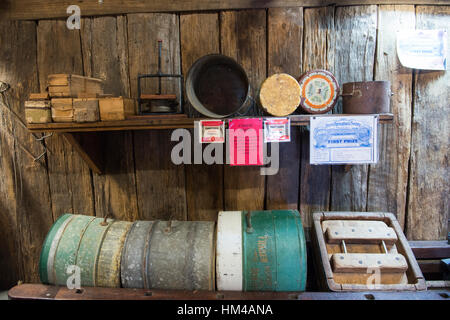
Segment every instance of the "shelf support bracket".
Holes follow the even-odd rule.
[[[70,133],[63,133],[64,138],[70,143],[79,154],[93,172],[100,174],[104,174],[104,158],[102,145],[103,135],[101,132],[72,132]]]

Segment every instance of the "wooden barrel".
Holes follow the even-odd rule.
[[[214,290],[215,286],[214,257],[215,259],[214,238],[215,222],[174,221],[170,222],[165,221],[147,222],[140,221],[135,223],[127,237],[121,266],[122,276],[122,286],[127,287],[165,289],[201,290]]]
[[[217,243],[217,290],[268,291],[304,291],[306,284],[307,266],[306,245],[304,233],[299,212],[295,210],[270,210],[272,211],[228,212],[219,212]],[[241,229],[242,240],[239,244],[238,229]],[[242,267],[239,266],[238,256],[242,258]],[[241,277],[239,273],[240,267],[242,271]],[[240,284],[238,278],[242,279]]]
[[[65,214],[57,220],[50,230],[44,242],[40,258],[40,278],[43,283],[62,285],[66,285],[68,277],[67,270],[69,266],[74,265],[80,267],[81,286],[120,287],[120,262],[123,245],[127,232],[131,226],[131,222],[121,222],[110,219],[104,224],[104,219],[89,216]]]

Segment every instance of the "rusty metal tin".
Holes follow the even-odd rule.
[[[313,114],[323,114],[329,112],[335,105],[339,97],[339,85],[333,74],[327,70],[317,69],[318,70],[313,70],[306,73],[301,76],[298,81],[301,89],[301,100],[300,105],[305,112]]]
[[[371,114],[388,113],[390,110],[390,98],[392,94],[389,81],[368,81],[364,82],[351,82],[343,84],[343,90],[342,94],[343,98],[343,112],[346,114]]]

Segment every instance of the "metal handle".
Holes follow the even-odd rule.
[[[110,214],[106,214],[103,221],[99,224],[102,226],[107,226],[108,224],[107,219],[109,215]]]
[[[254,231],[253,226],[252,228],[251,217],[251,211],[248,211],[246,214],[246,219],[247,227],[246,232],[249,233],[253,233]]]
[[[172,231],[172,220],[170,219],[167,224],[167,228],[163,231],[166,233],[171,233]]]

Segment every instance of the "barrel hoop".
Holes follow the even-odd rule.
[[[57,249],[59,245],[59,242],[67,226],[74,218],[73,214],[66,220],[65,220],[57,231],[55,235],[51,244],[51,246],[48,253],[47,264],[47,282],[51,284],[54,284],[56,279],[56,270],[54,270],[54,261]]]
[[[134,222],[130,228],[128,235],[125,240],[122,255],[122,260],[123,258],[124,260],[126,256],[127,258],[128,247],[128,243],[130,238],[129,235],[131,235],[136,227],[137,222],[138,221]],[[122,273],[122,269],[125,263],[123,260],[121,262],[121,275]],[[122,282],[121,283],[122,285]]]
[[[105,231],[103,232],[101,240],[97,250],[97,254],[95,256],[94,269],[93,274],[94,286],[97,286],[97,277],[98,265],[98,261],[100,254],[101,249],[105,238],[111,226],[115,221],[116,220],[111,220],[113,221],[108,222],[108,225]]]
[[[145,256],[146,265],[145,263],[145,269],[143,269],[143,273],[145,274],[144,280],[148,290],[149,289],[152,288],[151,275],[151,270],[148,269],[150,265],[150,252],[151,246],[153,242],[153,238],[155,233],[156,227],[161,221],[158,220],[153,223],[151,231],[148,238],[149,239],[148,244],[147,250]]]
[[[305,276],[306,277],[301,277],[302,280],[300,285],[302,291],[305,290],[306,285],[307,265],[306,243],[303,226],[301,221],[301,217],[296,215],[294,211],[290,210],[293,212],[298,232],[299,244],[300,249],[301,253],[300,256],[300,260],[304,260],[299,262],[300,270],[300,274],[304,274]],[[300,221],[300,226],[299,224]]]
[[[150,265],[148,261],[149,257],[146,252],[149,252],[149,248],[151,243],[151,239],[154,232],[155,226],[155,224],[159,221],[156,221],[152,223],[149,231],[146,238],[145,243],[143,250],[142,260],[142,266],[141,270],[142,274],[142,278],[144,283],[144,288],[146,289],[150,289],[150,279],[147,279],[146,275],[147,265]]]

